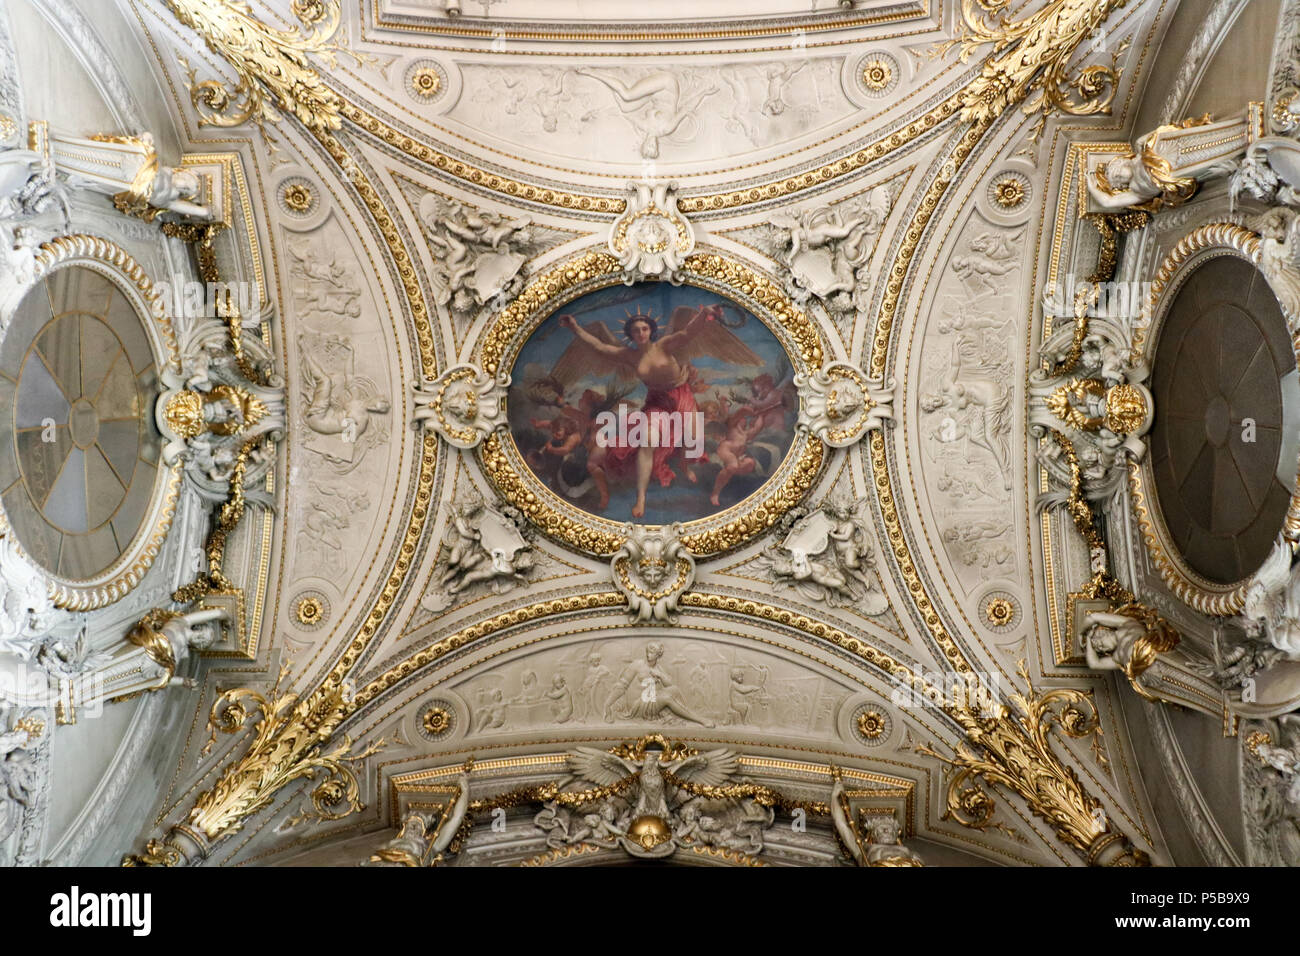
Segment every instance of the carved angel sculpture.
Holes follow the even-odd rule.
[[[1300,215],[1289,209],[1277,206],[1249,222],[1250,228],[1261,236],[1259,265],[1287,318],[1288,328],[1294,335],[1300,328]]]
[[[1277,718],[1278,741],[1274,742],[1270,735],[1252,734],[1248,737],[1248,746],[1261,762],[1279,772],[1287,784],[1286,799],[1293,804],[1300,805],[1300,715],[1288,714]]]
[[[11,729],[0,733],[0,865],[11,865],[14,860],[5,852],[5,843],[20,823],[25,809],[32,803],[39,789],[40,772],[30,752],[43,732],[43,723],[32,715],[15,722]],[[0,718],[7,717],[8,706],[0,707]]]
[[[1300,565],[1292,566],[1296,546],[1284,538],[1279,538],[1270,554],[1252,578],[1248,586],[1239,620],[1250,637],[1265,637],[1289,659],[1300,660]]]
[[[889,212],[891,200],[888,189],[878,185],[868,195],[865,202],[844,211],[840,206],[805,209],[794,215],[776,215],[771,222],[780,232],[774,251],[789,268],[792,295],[801,302],[810,295],[820,298],[833,310],[849,309],[855,289],[858,269],[864,265],[872,250],[871,238],[878,234]]]
[[[20,554],[12,537],[0,535],[0,650],[14,653],[23,658],[29,657],[35,650],[39,639],[52,622],[55,611],[45,580]]]
[[[1135,691],[1148,700],[1158,699],[1146,686],[1154,683],[1142,677],[1157,661],[1159,655],[1168,652],[1180,643],[1180,635],[1152,609],[1136,603],[1130,603],[1117,608],[1112,612],[1094,612],[1087,616],[1088,625],[1084,633],[1085,653],[1089,667],[1100,670],[1119,670],[1125,674]]]

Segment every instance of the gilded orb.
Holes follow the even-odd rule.
[[[646,850],[650,850],[671,839],[671,831],[666,821],[657,815],[647,814],[633,819],[628,827],[627,836],[631,841]]]

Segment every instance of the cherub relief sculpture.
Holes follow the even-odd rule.
[[[591,78],[606,86],[613,95],[620,110],[641,137],[639,151],[642,158],[653,159],[659,157],[661,140],[674,138],[699,125],[694,112],[704,100],[719,91],[720,87],[715,79],[698,77],[694,72],[657,70],[633,81],[627,80],[622,71],[591,68],[576,68],[575,74]]]
[[[289,241],[286,246],[290,254],[291,291],[297,313],[304,318],[312,316],[335,322],[343,322],[361,317],[360,300],[362,289],[353,269],[345,262],[339,249],[333,246]]]
[[[351,525],[353,516],[366,513],[372,505],[369,496],[365,491],[353,491],[347,487],[309,481],[308,485],[314,493],[314,497],[305,497],[306,504],[299,533],[302,539],[300,546],[318,564],[319,570],[325,577],[340,574],[345,570],[346,538],[345,533]]]
[[[33,751],[45,732],[45,722],[34,709],[12,718],[9,712],[16,709],[2,701],[0,703],[0,748],[0,865],[13,865],[15,857],[11,839],[22,824],[24,815],[41,797],[45,774],[39,765]]]
[[[298,339],[301,374],[302,423],[314,434],[308,437],[304,447],[327,460],[340,474],[350,472],[361,464],[369,449],[387,440],[388,430],[384,420],[391,410],[391,401],[372,380],[355,371],[355,350],[350,337],[332,334],[300,333]]]
[[[44,577],[24,558],[12,536],[0,534],[0,651],[16,654],[27,660],[34,652],[41,638],[55,621],[57,614]]]
[[[479,498],[453,505],[444,543],[444,548],[435,567],[436,586],[420,601],[424,609],[436,612],[447,608],[459,594],[478,584],[489,583],[492,594],[504,593],[525,582],[533,564],[532,546],[525,536],[527,521],[514,507],[487,504]]]
[[[466,682],[459,691],[471,705],[470,724],[477,730],[538,731],[554,724],[568,724],[594,728],[629,723],[669,726],[684,722],[766,730],[781,728],[784,732],[811,737],[833,733],[835,716],[848,691],[825,677],[813,676],[786,661],[756,655],[744,649],[705,647],[686,640],[671,638],[646,644],[616,640],[537,652],[524,668],[507,664]]]
[[[1271,728],[1267,731],[1253,731],[1246,736],[1247,749],[1265,766],[1271,768],[1279,774],[1285,790],[1286,801],[1300,808],[1300,714],[1286,714],[1265,725]]]
[[[1289,331],[1294,335],[1300,332],[1300,212],[1283,206],[1277,206],[1247,221],[1247,226],[1261,236],[1258,264],[1283,310]]]
[[[434,273],[440,282],[436,301],[448,308],[458,319],[466,320],[484,306],[501,302],[518,292],[522,285],[521,269],[533,250],[535,231],[530,217],[517,218],[478,209],[462,202],[427,192],[419,201],[418,213],[434,255]]]
[[[805,597],[839,607],[851,606],[870,616],[882,613],[889,607],[875,570],[874,547],[867,522],[861,515],[865,499],[851,504],[828,500],[819,509],[797,508],[788,513],[778,526],[780,538],[755,561],[755,567],[767,569],[778,583],[796,589]]]
[[[59,181],[53,164],[37,151],[23,149],[0,150],[0,221],[15,222],[35,218],[56,207],[61,211],[65,230],[70,216],[66,188]]]
[[[871,287],[864,274],[867,263],[891,207],[890,191],[884,186],[876,186],[863,198],[849,200],[832,206],[805,208],[794,214],[779,214],[773,217],[771,227],[761,231],[763,248],[787,267],[786,290],[801,307],[815,297],[837,318],[849,315],[862,305],[861,298]]]
[[[966,356],[961,339],[954,339],[951,360],[936,390],[921,397],[921,409],[928,413],[946,410],[962,414],[966,439],[989,455],[1002,476],[1005,489],[1010,489],[1012,478],[1010,451],[1011,402],[1014,394],[1000,369],[979,356]]]

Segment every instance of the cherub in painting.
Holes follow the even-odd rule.
[[[654,421],[656,413],[678,413],[677,421],[700,413],[695,398],[697,373],[689,360],[706,355],[739,366],[763,366],[763,360],[721,323],[722,305],[697,308],[683,306],[673,310],[668,333],[660,337],[658,323],[651,314],[638,311],[628,316],[623,331],[628,344],[620,344],[603,321],[581,326],[572,315],[560,315],[558,324],[574,333],[574,341],[556,363],[551,376],[568,388],[591,373],[591,369],[612,365],[621,379],[638,379],[647,389],[642,410]],[[588,459],[588,469],[599,494],[599,509],[603,511],[609,504],[608,478],[635,469],[637,494],[632,516],[639,519],[645,515],[645,497],[652,475],[666,488],[675,476],[668,462],[676,457],[684,461],[686,479],[697,481],[692,465],[707,458],[688,459],[681,444],[662,441],[634,443],[621,436],[617,442],[596,447]]]

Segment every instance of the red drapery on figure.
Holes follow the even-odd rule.
[[[649,389],[642,410],[650,420],[647,424],[644,444],[649,444],[654,412],[679,412],[683,428],[687,427],[686,419],[699,413],[692,384],[687,382],[668,390]],[[675,457],[681,458],[689,465],[708,462],[707,452],[696,458],[685,458],[685,448],[680,444],[670,446],[653,447],[653,475],[664,488],[672,484],[675,474],[668,464]],[[615,474],[631,473],[634,469],[640,446],[625,444],[626,436],[620,436],[619,444],[607,447],[605,459],[605,468]]]

